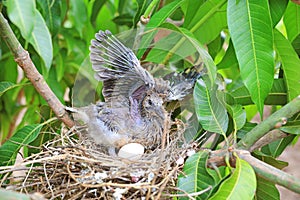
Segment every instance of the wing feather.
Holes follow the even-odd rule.
[[[105,100],[112,103],[114,99],[120,95],[125,96],[129,101],[129,97],[134,98],[139,101],[145,95],[147,91],[153,88],[155,83],[154,79],[151,74],[143,68],[141,66],[139,61],[135,55],[132,50],[126,47],[113,35],[108,31],[100,31],[95,34],[95,39],[91,40],[90,53],[90,59],[92,63],[93,70],[95,71],[95,78],[100,81],[103,81],[103,93]]]

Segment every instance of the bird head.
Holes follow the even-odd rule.
[[[147,94],[144,99],[142,103],[143,110],[145,115],[148,117],[158,117],[162,119],[166,118],[165,117],[165,111],[163,105],[163,100],[161,96],[159,94],[155,93],[150,93],[152,94]]]

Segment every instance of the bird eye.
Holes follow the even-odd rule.
[[[151,99],[148,99],[148,103],[151,107],[153,105],[153,101],[152,103]]]

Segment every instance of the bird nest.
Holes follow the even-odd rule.
[[[179,190],[176,186],[176,181],[188,152],[194,149],[193,144],[186,144],[183,135],[184,131],[183,124],[177,123],[176,127],[164,135],[161,146],[153,150],[147,150],[139,160],[130,160],[108,155],[104,148],[97,147],[93,144],[81,139],[76,138],[76,134],[83,135],[84,129],[80,130],[71,130],[65,131],[58,137],[44,145],[42,151],[27,158],[13,166],[7,167],[3,178],[1,183],[4,187],[25,193],[31,193],[38,192],[48,199],[170,199],[177,194]],[[15,173],[20,171],[25,172],[20,174]],[[12,171],[14,175],[10,175]]]

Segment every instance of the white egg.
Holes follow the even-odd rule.
[[[128,144],[127,144],[122,147],[121,148],[118,153],[118,156],[122,158],[133,160],[137,160],[141,158],[144,153],[144,146],[138,143],[130,143]]]

